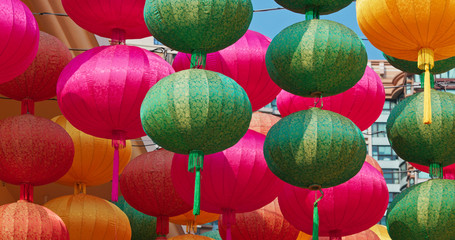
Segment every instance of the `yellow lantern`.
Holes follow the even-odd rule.
[[[388,227],[381,225],[377,224],[372,227],[369,229],[376,233],[377,236],[382,240],[392,240],[388,233],[387,228]]]
[[[303,232],[300,232],[296,240],[311,240],[312,238],[312,236],[307,234]]]
[[[128,218],[117,206],[103,199],[82,193],[74,195],[69,195],[56,198],[46,203],[44,206],[48,208],[62,218],[63,221],[67,227],[71,240],[111,240],[115,239],[120,240],[131,240],[131,230]]]
[[[71,169],[60,179],[56,182],[66,185],[72,186],[77,184],[79,185],[94,186],[106,183],[112,180],[113,166],[114,148],[112,148],[111,140],[95,137],[87,134],[77,129],[69,123],[64,116],[58,116],[52,119],[52,120],[64,128],[72,138],[75,151],[73,163]],[[132,146],[130,141],[126,141],[126,145],[124,149],[119,149],[119,175],[130,160],[132,151]]]
[[[356,5],[358,23],[360,28],[365,35],[374,46],[388,55],[401,59],[412,61],[418,61],[418,65],[419,69],[425,70],[424,95],[424,124],[431,124],[431,100],[430,91],[431,87],[429,70],[434,66],[434,61],[441,60],[455,56],[455,24],[451,24],[455,21],[455,2],[450,0],[357,0]]]
[[[170,238],[167,240],[213,240],[213,238],[208,237],[200,235],[185,234],[187,235],[182,235]]]
[[[197,229],[197,225],[200,225],[208,223],[213,222],[219,219],[220,214],[211,213],[203,211],[200,211],[200,216],[199,214],[196,218],[193,214],[193,210],[192,210],[183,214],[169,218],[169,221],[175,224],[184,225],[188,226],[187,227],[187,232],[190,232],[195,233]]]

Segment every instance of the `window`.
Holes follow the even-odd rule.
[[[159,42],[155,37],[154,40],[154,44],[157,45],[164,45],[160,42]]]
[[[387,184],[398,184],[399,182],[399,173],[397,169],[390,169],[384,168],[383,170],[384,174],[384,178],[385,178]]]
[[[386,123],[374,123],[372,126],[372,136],[381,137],[386,137]]]
[[[392,150],[391,146],[383,145],[373,145],[373,158],[375,158],[377,160],[387,160],[385,161],[397,160],[398,158],[398,157],[394,151]]]
[[[396,102],[394,101],[386,100],[384,104],[383,111],[383,112],[387,112],[387,113],[391,111],[396,105]]]
[[[386,225],[386,218],[384,215],[378,224],[382,225]]]
[[[408,174],[407,169],[407,165],[404,161],[401,165],[400,163],[400,175],[401,179],[405,178],[406,179]]]
[[[394,198],[400,193],[393,193],[389,192],[389,201],[388,206],[391,206],[389,205],[393,202]]]

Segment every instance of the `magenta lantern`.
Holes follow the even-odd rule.
[[[70,18],[80,26],[88,31],[104,37],[116,40],[134,39],[147,37],[151,35],[146,26],[143,13],[146,0],[66,0],[62,0],[63,7]]]
[[[333,239],[339,239],[343,236],[351,235],[368,229],[379,222],[384,215],[388,204],[389,195],[386,183],[384,177],[370,164],[365,162],[362,168],[358,174],[348,181],[340,185],[331,188],[323,189],[324,195],[322,199],[319,203],[319,236],[329,236]],[[285,184],[283,190],[278,198],[281,210],[285,218],[298,229],[308,234],[312,234],[313,218],[313,204],[315,200],[315,192],[307,189],[300,188]]]
[[[443,178],[446,179],[450,179],[454,180],[455,178],[455,164],[453,164],[443,168]],[[414,163],[410,162],[409,162],[412,166],[419,170],[424,172],[429,173],[429,167]]]
[[[206,61],[206,69],[221,73],[235,80],[238,84],[244,88],[250,100],[253,112],[272,102],[281,90],[271,79],[267,71],[265,63],[265,56],[268,46],[270,45],[271,39],[255,31],[248,30],[247,33],[234,44],[220,51],[213,53],[208,53]],[[190,63],[191,55],[179,52],[173,63],[173,67],[178,71],[190,68]]]
[[[32,62],[36,55],[38,49],[39,39],[39,32],[38,25],[33,15],[26,5],[19,0],[1,0],[0,5],[0,84],[9,81],[23,73]]]
[[[97,137],[111,139],[116,150],[114,156],[113,201],[117,200],[118,156],[118,148],[125,145],[125,139],[132,139],[141,137],[145,135],[141,125],[140,108],[143,100],[149,89],[162,78],[175,72],[171,66],[159,56],[144,49],[136,47],[123,45],[115,45],[94,48],[79,55],[70,62],[60,75],[57,85],[57,95],[59,107],[63,114],[71,124],[83,132]]]
[[[322,99],[308,98],[303,97],[292,94],[283,90],[277,97],[277,106],[280,114],[284,117],[298,111],[305,110],[315,106],[321,107],[322,104],[323,109],[338,113],[350,119],[363,131],[372,125],[378,118],[382,111],[385,100],[385,91],[380,77],[371,68],[367,66],[364,75],[358,83],[350,89],[340,94],[328,97],[323,97]]]
[[[201,209],[208,212],[223,214],[224,223],[228,232],[235,219],[235,213],[239,213],[252,211],[262,207],[274,200],[282,189],[283,183],[269,170],[263,155],[263,145],[265,140],[265,136],[252,130],[248,130],[244,137],[234,146],[224,151],[209,155],[204,157],[204,168],[201,175]],[[195,174],[188,172],[188,155],[175,154],[172,167],[172,180],[178,194],[186,201],[190,203],[193,201],[194,185]]]

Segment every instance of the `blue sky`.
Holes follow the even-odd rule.
[[[275,36],[283,29],[297,22],[305,20],[305,16],[303,14],[299,14],[286,10],[275,10],[277,11],[261,12],[254,13],[252,22],[250,26],[250,29],[261,33],[271,38]],[[352,4],[338,12],[328,15],[321,16],[321,19],[329,19],[343,24],[357,33],[360,38],[366,38],[358,26],[356,18],[355,5],[355,1]],[[252,0],[254,10],[280,7],[274,0]],[[368,59],[384,59],[381,52],[375,48],[365,39],[364,43],[366,47],[368,55]]]

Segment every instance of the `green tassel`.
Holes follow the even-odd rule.
[[[422,73],[418,76],[420,76],[421,88],[424,88],[424,84],[425,86],[424,82],[425,72]],[[432,74],[430,74],[431,89],[432,88],[434,88],[435,81],[434,79],[434,75]]]
[[[206,53],[201,51],[196,50],[192,52],[190,66],[191,69],[196,68],[200,68],[205,69],[206,63],[206,59],[207,55]]]
[[[319,221],[318,206],[318,202],[323,198],[324,194],[322,190],[320,188],[320,193],[322,194],[320,198],[316,199],[314,203],[313,218],[313,235],[312,233],[313,238],[311,239],[315,240],[318,240],[319,230]],[[317,192],[315,192],[315,196],[317,197]]]
[[[433,178],[442,179],[443,177],[443,168],[441,164],[439,163],[430,163],[430,177]]]
[[[320,17],[320,16],[319,12],[317,8],[312,8],[314,9],[308,9],[310,10],[306,11],[305,16],[305,20],[319,19]]]
[[[196,216],[200,214],[200,186],[201,172],[203,169],[203,159],[204,155],[202,151],[198,150],[194,150],[189,153],[188,171],[191,172],[195,172],[196,177],[195,178],[194,200],[193,207],[193,214]]]

